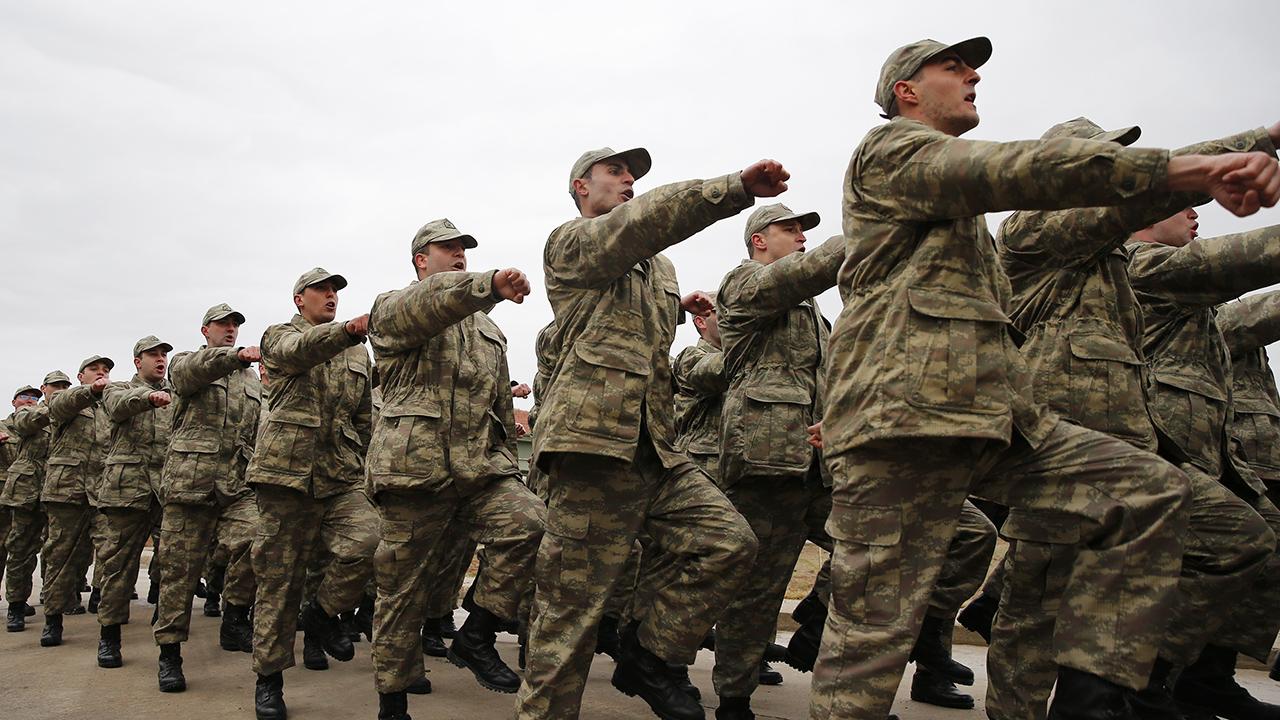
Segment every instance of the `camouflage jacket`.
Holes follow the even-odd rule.
[[[98,489],[98,506],[104,508],[122,508],[145,509],[151,505],[153,495],[159,497],[161,493],[162,471],[172,423],[172,404],[158,409],[150,404],[149,395],[156,391],[173,392],[167,382],[150,385],[136,375],[128,382],[112,382],[103,392],[102,404],[109,420],[110,433],[104,471]]]
[[[250,492],[245,482],[245,472],[255,444],[261,400],[261,384],[255,372],[237,357],[240,347],[203,347],[197,351],[179,353],[170,360],[169,378],[175,392],[173,407],[173,430],[164,467],[164,502],[206,505],[229,503]]]
[[[717,483],[721,482],[720,463],[722,412],[724,393],[729,387],[724,372],[724,356],[720,349],[701,337],[696,344],[681,351],[672,366],[677,389],[675,400],[676,420],[676,449],[686,454],[709,476]]]
[[[1280,291],[1270,291],[1218,306],[1217,321],[1233,359],[1232,378],[1232,396],[1234,410],[1230,432],[1240,443],[1251,468],[1265,483],[1280,483],[1280,397],[1265,349],[1266,345],[1280,340]]]
[[[531,386],[533,403],[529,413],[529,424],[531,432],[535,427],[541,406],[545,400],[546,387],[558,355],[559,350],[554,344],[556,337],[556,326],[554,320],[539,330],[535,340],[536,372]]]
[[[38,503],[46,472],[50,433],[47,420],[48,408],[46,403],[20,408],[10,416],[8,423],[10,429],[18,439],[16,457],[9,467],[3,488],[0,492],[0,505],[16,507],[34,508]]]
[[[811,252],[796,252],[767,265],[748,259],[726,275],[716,295],[725,371],[729,387],[724,399],[721,468],[723,486],[727,488],[749,475],[803,478],[816,467],[824,469],[819,452],[807,443],[807,427],[822,419],[829,331],[813,298],[834,285],[845,251],[844,237],[836,235]]]
[[[827,407],[823,432],[828,457],[875,439],[932,436],[986,438],[1009,443],[1015,428],[1035,447],[1057,422],[1052,412],[1033,399],[1031,377],[1009,330],[1011,289],[982,214],[1002,210],[1119,204],[1163,185],[1169,154],[1162,150],[1137,150],[1099,141],[1067,139],[997,143],[959,139],[900,116],[870,131],[853,154],[845,179],[843,209],[846,256],[838,281],[845,305],[830,339]]]
[[[291,488],[323,499],[365,483],[364,457],[372,434],[370,359],[360,340],[348,334],[342,321],[312,326],[299,314],[289,322],[268,327],[260,343],[262,360],[268,371],[271,386],[267,398],[268,414],[246,476],[250,484],[270,484]]]
[[[42,501],[97,505],[97,489],[104,470],[104,456],[110,440],[111,426],[100,397],[95,395],[89,385],[81,385],[58,393],[48,400],[51,435],[46,477],[41,496]]]
[[[1187,460],[1213,477],[1220,477],[1237,492],[1264,492],[1260,481],[1227,443],[1227,431],[1232,422],[1230,357],[1217,322],[1215,307],[1246,292],[1280,282],[1280,225],[1235,235],[1196,240],[1181,248],[1134,242],[1125,247],[1130,256],[1129,275],[1141,305],[1145,321],[1144,346],[1152,374],[1149,390],[1149,405],[1154,421]]]
[[[372,492],[414,490],[436,492],[452,486],[461,496],[469,496],[497,477],[521,477],[517,459],[515,421],[504,335],[486,313],[497,303],[492,291],[493,272],[446,272],[432,275],[403,289],[384,293],[375,300],[370,318],[370,340],[379,369],[384,399],[381,420],[369,448],[369,472]]]
[[[1033,375],[1036,399],[1080,425],[1123,439],[1142,449],[1155,452],[1159,442],[1146,406],[1147,371],[1142,352],[1144,330],[1142,313],[1128,278],[1128,257],[1123,248],[1131,234],[1192,205],[1209,201],[1186,193],[1153,193],[1146,201],[1114,206],[1050,211],[1017,211],[1003,222],[999,236],[999,257],[1013,287],[1011,314],[1015,327],[1027,337],[1020,348]],[[1276,152],[1265,130],[1257,130],[1180,149],[1172,154],[1210,154],[1256,150]]]
[[[659,251],[751,206],[754,200],[745,190],[738,172],[710,180],[695,180],[663,185],[622,204],[603,216],[570,220],[551,233],[544,250],[544,276],[557,327],[552,344],[558,351],[534,436],[534,460],[543,465],[547,453],[578,452],[633,461],[643,425],[663,466],[670,469],[688,460],[674,449],[674,412],[669,350],[681,315],[679,288],[673,265]]]
[[[17,457],[20,438],[10,425],[13,416],[13,413],[0,421],[0,433],[10,437],[0,443],[0,477],[2,477]]]

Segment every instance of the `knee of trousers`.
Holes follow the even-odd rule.
[[[358,536],[351,538],[351,542],[342,556],[334,558],[342,562],[349,563],[371,561],[374,556],[379,544],[380,538],[375,526],[364,531]]]
[[[1156,456],[1150,456],[1150,462],[1132,468],[1130,477],[1143,477],[1145,482],[1136,483],[1132,490],[1119,500],[1122,517],[1115,517],[1116,524],[1108,528],[1104,520],[1103,533],[1115,532],[1124,538],[1147,533],[1150,527],[1157,524],[1164,524],[1168,530],[1181,537],[1189,522],[1192,503],[1192,492],[1191,481],[1183,471]]]
[[[730,567],[741,567],[745,572],[754,562],[759,549],[759,542],[757,537],[746,520],[741,515],[737,515],[736,520],[724,531],[722,543],[718,549],[724,554],[726,565]]]

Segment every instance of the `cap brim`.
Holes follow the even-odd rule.
[[[596,163],[603,162],[615,158],[620,158],[625,162],[633,180],[638,180],[644,176],[650,171],[652,164],[651,157],[647,149],[640,147],[623,151],[596,161]]]
[[[243,325],[246,321],[244,316],[237,311],[230,311],[210,318],[205,324],[224,320],[230,318],[234,319],[239,324]]]
[[[303,288],[310,287],[329,281],[333,283],[335,291],[339,291],[345,288],[348,284],[347,280],[342,276],[338,274],[329,274],[315,280],[303,286]]]
[[[1128,146],[1137,141],[1141,135],[1141,128],[1138,126],[1133,126],[1104,132],[1093,137],[1092,139],[1108,142],[1113,142],[1124,146]]]
[[[139,349],[135,355],[135,357],[139,357],[143,353],[157,349],[162,349],[167,353],[173,351],[173,346],[164,342],[160,342]]]
[[[990,59],[993,50],[991,42],[988,37],[978,36],[949,46],[931,56],[930,59],[949,51],[953,51],[961,57],[970,68],[976,69],[982,66]]]

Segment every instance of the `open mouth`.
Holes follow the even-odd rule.
[[[456,270],[461,271],[465,270],[465,262],[460,261],[453,263],[453,269]]]
[[[325,307],[327,310],[336,311],[336,303],[327,303],[326,302]]]
[[[964,97],[965,102],[971,104],[975,104],[976,98],[976,93],[969,93]]]
[[[621,193],[625,201],[626,200],[631,200],[634,196],[634,192],[631,188]]]

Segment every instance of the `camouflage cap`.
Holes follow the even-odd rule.
[[[109,370],[114,368],[115,364],[110,358],[98,355],[92,355],[81,362],[78,369],[78,373],[84,371],[86,367],[99,362],[105,364]]]
[[[1137,126],[1131,126],[1110,131],[1105,130],[1085,117],[1078,118],[1054,125],[1040,137],[1045,140],[1063,137],[1089,139],[1117,143],[1123,146],[1127,146],[1137,141],[1141,134],[1141,128]]]
[[[28,385],[24,385],[16,389],[12,398],[16,398],[22,395],[28,395],[33,394],[38,398],[43,396],[43,392],[39,389]]]
[[[155,335],[149,335],[137,341],[133,348],[133,357],[140,357],[143,352],[155,349],[162,349],[167,353],[174,349],[171,345],[160,340]]]
[[[331,280],[334,284],[336,290],[341,290],[347,286],[347,280],[341,275],[330,273],[322,268],[316,267],[302,274],[295,283],[293,287],[293,295],[298,295],[307,287],[318,284],[327,280]]]
[[[225,303],[221,303],[208,309],[203,317],[202,326],[206,326],[211,323],[229,318],[233,319],[239,324],[244,324],[245,318],[242,314],[235,310]]]
[[[42,385],[51,385],[59,383],[71,384],[70,378],[63,372],[58,369],[47,374],[43,380]]]
[[[817,212],[795,213],[782,203],[775,203],[757,208],[748,218],[744,232],[744,239],[749,241],[752,235],[760,232],[770,224],[790,220],[800,220],[802,230],[807,231],[817,226],[821,220]]]
[[[899,48],[891,54],[882,67],[874,101],[884,110],[882,117],[891,117],[896,114],[896,99],[892,89],[897,82],[910,79],[929,60],[946,51],[954,51],[972,68],[978,68],[990,58],[992,51],[991,41],[985,37],[976,37],[950,45],[931,39],[921,40]]]
[[[466,249],[473,249],[479,245],[472,235],[461,233],[452,222],[444,217],[427,223],[418,230],[411,244],[411,254],[415,255],[421,252],[428,244],[445,242],[460,239]]]
[[[651,156],[645,148],[634,148],[619,152],[607,147],[586,151],[576,160],[571,169],[569,188],[570,194],[574,195],[573,186],[573,180],[586,177],[594,164],[613,158],[620,158],[625,162],[634,180],[638,180],[649,172],[652,165]]]

